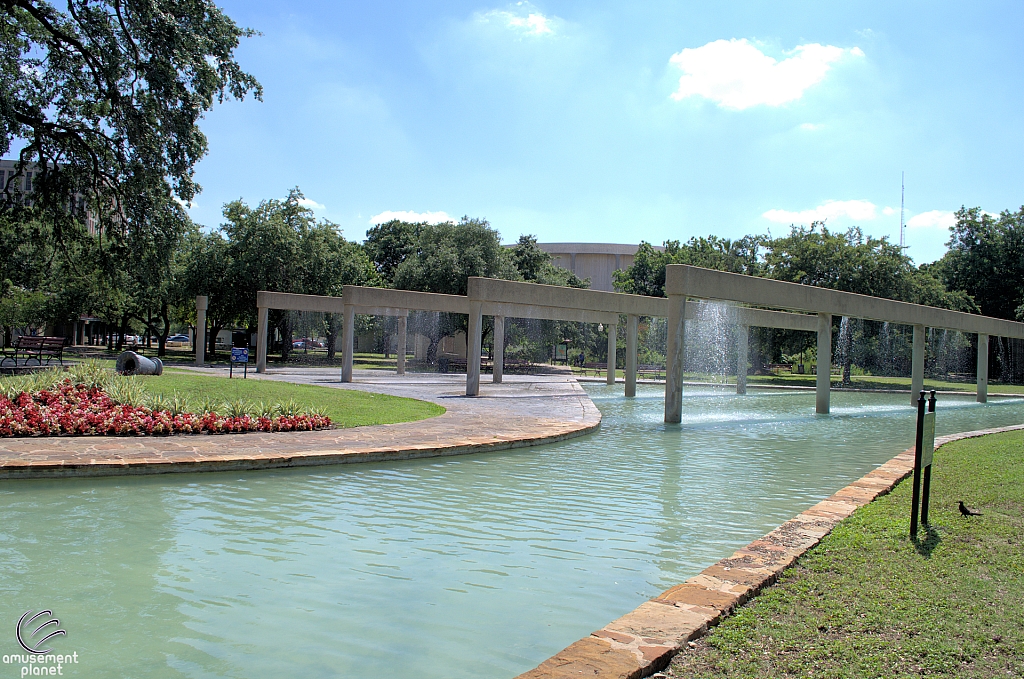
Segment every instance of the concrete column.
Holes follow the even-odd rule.
[[[634,397],[636,392],[637,362],[638,316],[632,315],[628,315],[627,320],[627,340],[626,355],[625,378],[625,397]]]
[[[910,400],[911,406],[916,406],[923,386],[925,362],[925,326],[921,325],[913,325],[913,332],[912,357],[912,382]]]
[[[467,373],[466,396],[475,396],[479,395],[480,371],[480,366],[482,346],[482,302],[471,299],[470,306],[468,324],[467,349]]]
[[[354,321],[355,311],[354,306],[347,304],[343,304],[343,318],[342,339],[343,361],[341,382],[348,383],[352,382],[354,346]]]
[[[505,318],[502,316],[494,316],[493,339],[493,358],[492,383],[498,384],[502,382],[503,376],[504,327]]]
[[[989,335],[978,333],[977,360],[977,402],[982,403],[987,403],[989,356]]]
[[[747,375],[749,343],[749,326],[741,324],[737,326],[736,343],[737,341],[737,379],[736,394],[747,394]]]
[[[616,364],[617,342],[617,324],[611,324],[608,328],[607,352],[608,356],[607,363],[608,363],[606,381],[609,386],[615,384]]]
[[[257,373],[266,373],[267,352],[269,340],[268,335],[268,315],[269,309],[261,306],[258,310],[257,351],[256,367]]]
[[[828,414],[830,410],[830,383],[832,352],[831,334],[832,330],[832,314],[818,313],[817,345],[816,407],[816,414]]]
[[[576,254],[574,253],[570,253],[570,271],[574,273],[575,273],[576,268],[575,264]]]
[[[198,295],[196,298],[196,305],[197,317],[195,337],[193,343],[195,350],[195,365],[200,367],[204,366],[205,358],[206,312],[208,308],[208,296]]]
[[[396,371],[397,375],[405,375],[406,361],[407,337],[407,315],[400,315],[397,320],[397,350],[396,359],[397,369]]]
[[[669,295],[668,323],[667,334],[665,411],[664,422],[669,423],[681,423],[682,396],[684,368],[684,342],[686,299],[684,295]]]

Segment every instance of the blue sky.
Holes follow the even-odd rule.
[[[995,212],[1024,204],[1024,131],[1020,114],[1024,100],[1024,5],[1018,3],[643,2],[270,2],[230,0],[220,4],[236,21],[263,33],[242,43],[237,58],[265,87],[264,102],[230,102],[215,108],[202,123],[211,152],[196,168],[203,189],[190,213],[206,227],[220,224],[222,204],[237,197],[253,203],[301,188],[319,215],[341,225],[349,239],[362,240],[372,220],[406,212],[431,218],[486,217],[508,242],[527,232],[543,241],[652,242],[711,234],[734,238],[750,233],[785,233],[790,223],[826,217],[830,227],[862,226],[868,234],[898,239],[901,171],[905,171],[909,253],[919,264],[942,256],[951,212],[964,204]]]

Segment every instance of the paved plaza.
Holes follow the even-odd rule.
[[[601,414],[573,377],[567,375],[507,376],[503,384],[482,383],[480,396],[465,397],[465,375],[426,373],[411,373],[401,376],[381,371],[355,371],[353,383],[341,384],[338,369],[281,368],[248,379],[265,379],[367,391],[430,401],[446,408],[444,415],[415,422],[309,432],[182,435],[163,437],[44,437],[0,439],[0,478],[32,478],[68,476],[95,476],[272,468],[396,460],[475,453],[545,444],[590,433],[600,426]],[[226,374],[227,369],[196,369],[207,374]]]

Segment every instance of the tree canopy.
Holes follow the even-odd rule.
[[[150,218],[155,212],[167,210],[173,196],[186,203],[200,190],[193,177],[193,166],[207,152],[207,140],[196,123],[219,100],[262,95],[261,86],[233,58],[240,39],[255,34],[238,26],[210,0],[68,0],[65,12],[42,0],[2,0],[0,21],[0,153],[5,154],[17,146],[21,164],[36,163],[31,207],[51,224],[53,238],[61,244],[69,238],[83,207],[89,207],[105,234],[118,245],[134,232],[152,232],[181,226]],[[19,202],[15,209],[30,209]]]

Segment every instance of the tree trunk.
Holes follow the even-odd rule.
[[[326,326],[327,348],[327,356],[328,360],[334,360],[336,356],[336,348],[337,338],[341,329],[341,325],[334,313],[327,316]]]

